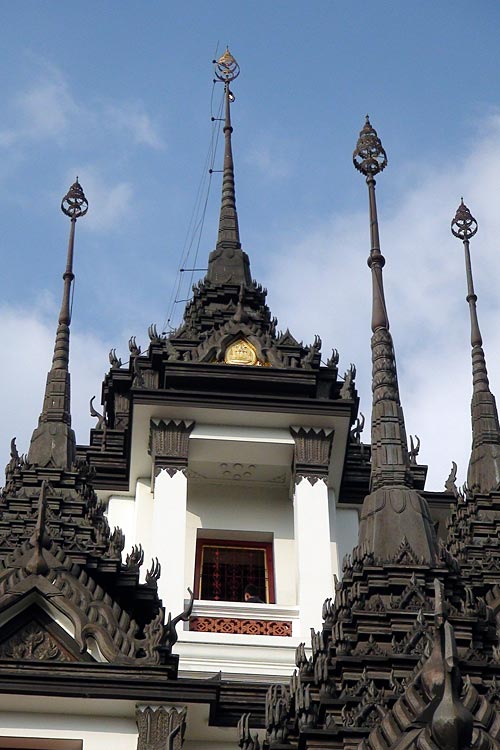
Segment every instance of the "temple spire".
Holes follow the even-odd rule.
[[[48,374],[43,404],[38,426],[33,432],[28,457],[29,463],[44,466],[50,465],[59,468],[69,468],[75,461],[75,437],[71,425],[70,399],[69,349],[71,314],[71,291],[74,278],[73,267],[74,241],[76,220],[87,213],[88,203],[77,178],[61,202],[61,209],[66,216],[70,217],[70,229],[67,254],[66,267],[63,276],[63,292],[51,368]]]
[[[232,142],[231,105],[235,98],[230,88],[232,81],[236,79],[240,72],[238,63],[227,48],[224,54],[215,63],[215,77],[224,84],[225,117],[223,130],[224,134],[224,155],[222,183],[222,193],[218,235],[216,250],[210,255],[207,279],[215,283],[222,283],[251,284],[251,278],[248,257],[241,249],[235,192],[234,164],[232,149]]]
[[[370,492],[363,504],[359,534],[359,544],[363,545],[380,559],[391,559],[404,538],[417,556],[431,564],[436,560],[437,543],[428,508],[424,499],[413,489],[404,418],[399,392],[395,356],[386,305],[383,283],[383,270],[385,259],[380,250],[378,223],[375,189],[375,176],[387,166],[387,156],[379,138],[367,117],[353,154],[354,167],[366,177],[369,199],[371,249],[368,261],[372,278],[372,336],[371,340],[372,362],[372,386],[371,469]]]
[[[474,290],[469,241],[476,233],[479,226],[462,199],[451,225],[452,234],[463,241],[467,283],[467,300],[470,312],[471,332],[473,391],[471,403],[472,433],[473,439],[466,483],[471,491],[487,494],[500,488],[500,428],[495,398],[490,390],[485,357],[476,309],[477,297]]]

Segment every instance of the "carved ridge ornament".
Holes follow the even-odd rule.
[[[240,338],[228,346],[225,352],[224,359],[225,364],[249,366],[262,366],[263,363],[259,361],[256,349],[247,339]]]

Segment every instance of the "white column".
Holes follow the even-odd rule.
[[[182,470],[173,470],[161,469],[155,480],[154,487],[152,530],[152,548],[161,565],[161,574],[158,584],[159,595],[167,612],[171,611],[173,618],[184,610],[184,599],[188,596],[184,586],[185,580],[184,572],[185,560],[187,500],[187,478]]]
[[[330,541],[330,526],[328,500],[328,490],[325,479],[318,479],[312,483],[307,477],[299,477],[295,487],[294,500],[294,514],[297,574],[298,603],[300,608],[301,637],[308,639],[311,627],[320,628],[322,621],[322,606],[325,599],[333,595],[333,583]]]

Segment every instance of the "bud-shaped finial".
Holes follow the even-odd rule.
[[[75,220],[85,215],[88,210],[88,202],[77,177],[75,182],[63,198],[61,204],[61,209],[64,214]]]
[[[463,197],[454,217],[451,223],[451,231],[453,235],[463,241],[468,240],[476,234],[478,228],[478,224],[476,220],[472,215],[468,207],[464,204]]]
[[[225,52],[216,62],[214,59],[215,69],[215,74],[218,79],[224,83],[228,83],[234,80],[240,74],[240,68],[235,58],[233,57],[228,48],[227,47]]]
[[[385,151],[375,129],[371,125],[368,114],[366,117],[366,122],[360,133],[353,155],[353,162],[356,169],[366,176],[375,175],[382,171],[387,166],[387,156]]]

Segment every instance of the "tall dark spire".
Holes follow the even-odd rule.
[[[60,468],[69,468],[75,461],[75,437],[71,425],[70,400],[69,347],[71,313],[71,289],[74,278],[73,266],[74,241],[76,220],[87,213],[88,203],[77,178],[61,202],[61,211],[70,218],[70,230],[65,271],[63,275],[64,285],[51,369],[48,374],[43,404],[38,426],[33,432],[28,457],[29,463],[44,466],[50,465]]]
[[[224,85],[225,113],[223,132],[225,141],[222,186],[222,195],[218,235],[216,250],[210,254],[207,279],[214,283],[222,283],[251,284],[251,278],[248,257],[241,249],[235,192],[234,164],[232,150],[231,104],[235,99],[229,85],[239,75],[240,69],[237,62],[227,48],[225,52],[215,63],[215,75]]]
[[[361,516],[359,543],[364,545],[380,559],[388,559],[396,550],[402,539],[406,539],[418,557],[430,563],[435,560],[436,542],[428,508],[424,499],[413,489],[403,411],[400,400],[393,343],[390,332],[383,285],[383,270],[385,259],[380,250],[375,188],[375,176],[387,166],[387,155],[367,116],[353,155],[354,167],[366,177],[369,197],[371,248],[368,262],[372,277],[372,390],[373,396],[371,436],[372,444],[372,456],[370,494],[365,498]]]
[[[451,230],[454,236],[462,240],[464,245],[467,286],[467,301],[469,305],[471,326],[473,393],[471,403],[472,432],[473,436],[471,455],[468,468],[467,483],[471,491],[485,494],[500,489],[500,429],[497,409],[494,395],[490,392],[485,356],[483,348],[476,307],[477,299],[474,289],[470,253],[469,241],[477,233],[478,224],[462,200],[451,225]]]

